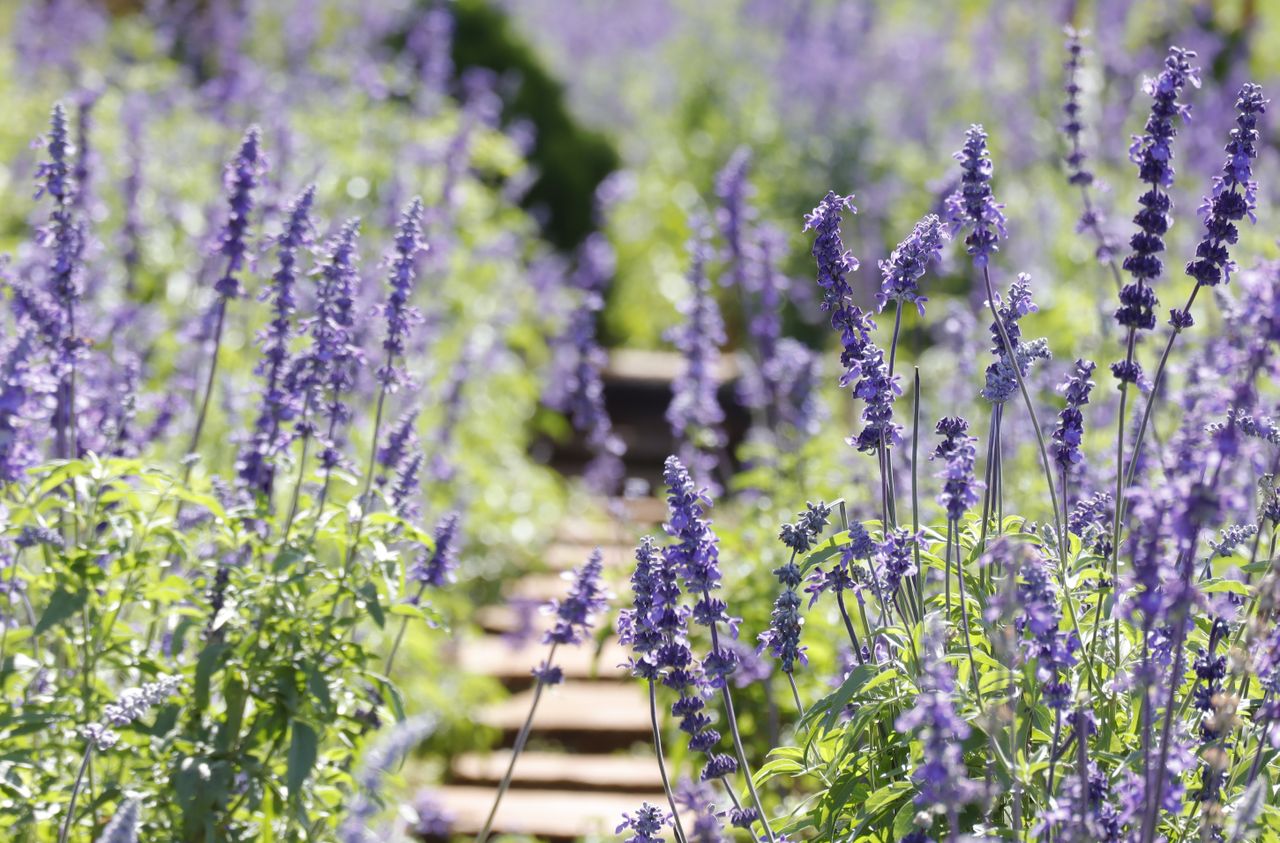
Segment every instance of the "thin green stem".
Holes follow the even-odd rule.
[[[655,682],[651,677],[648,683],[650,715],[656,758],[659,769],[665,795],[672,813],[675,835],[678,843],[686,843],[687,839],[680,818],[680,814],[675,801],[665,762],[657,709]]]

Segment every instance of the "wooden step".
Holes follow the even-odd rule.
[[[494,830],[500,834],[524,835],[561,840],[595,837],[601,839],[616,839],[615,829],[625,813],[633,814],[645,801],[657,805],[666,804],[661,792],[620,793],[584,792],[538,789],[511,789],[504,797],[495,819]],[[455,816],[453,832],[460,835],[474,835],[480,831],[493,803],[494,791],[493,787],[454,785],[440,788],[434,792],[441,805]]]
[[[508,597],[545,603],[566,597],[572,587],[568,571],[527,574],[510,583],[505,590]],[[628,584],[631,569],[605,569],[602,579],[608,591],[615,595],[631,593]],[[616,599],[610,598],[610,605],[616,605]]]
[[[602,374],[605,379],[613,384],[656,385],[667,386],[682,374],[688,365],[682,355],[671,351],[617,348],[609,351],[608,361]],[[712,376],[720,383],[733,380],[740,375],[739,361],[732,355],[722,355]]]
[[[612,544],[629,541],[635,531],[630,525],[620,525],[611,521],[601,521],[584,518],[574,518],[563,521],[557,528],[555,535],[557,541],[567,544],[591,546]]]
[[[535,638],[517,647],[497,636],[484,636],[465,640],[459,647],[456,656],[458,665],[465,673],[490,676],[511,684],[524,685],[532,682],[531,669],[546,658],[548,647]],[[555,662],[569,679],[592,679],[615,680],[629,677],[626,669],[619,666],[627,660],[629,654],[625,647],[610,638],[597,656],[593,642],[587,642],[577,647],[557,648]]]
[[[584,544],[559,542],[550,546],[543,555],[543,560],[547,567],[555,571],[569,571],[585,563],[597,546],[601,552],[603,565],[608,569],[622,569],[629,574],[635,563],[635,551],[636,543],[621,544],[615,543],[588,543]]]
[[[552,625],[552,618],[541,611],[537,605],[530,606],[527,610],[506,605],[495,605],[478,608],[473,615],[475,622],[481,629],[491,633],[510,635],[529,627],[531,636],[535,640],[540,639],[542,633]]]
[[[553,738],[572,745],[589,747],[598,751],[628,746],[652,737],[647,697],[639,682],[591,682],[571,680],[543,692],[534,720],[533,734]],[[515,694],[500,703],[479,711],[479,723],[504,731],[510,738],[520,729],[529,711],[533,688]]]
[[[651,497],[624,498],[623,505],[629,519],[647,530],[666,521],[669,513],[665,498]]]
[[[662,793],[661,777],[655,758],[636,755],[570,755],[557,753],[525,751],[518,759],[514,772],[512,786],[520,788],[551,788],[578,791],[609,791]],[[496,785],[504,775],[512,757],[509,749],[488,753],[469,753],[456,757],[450,770],[454,781],[461,784]]]

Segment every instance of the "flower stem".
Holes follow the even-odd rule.
[[[71,825],[73,821],[76,803],[93,751],[93,746],[90,742],[87,746],[73,786],[63,823],[60,829],[58,843],[66,843]]]
[[[213,347],[208,374],[196,422],[187,451],[188,455],[196,453],[207,417],[213,391],[215,386],[225,319],[227,299],[221,296],[218,301]],[[188,461],[184,476],[184,483],[188,480],[194,463]]]
[[[476,843],[484,843],[489,838],[494,821],[502,799],[510,786],[518,756],[522,752],[531,732],[534,718],[545,684],[540,677],[536,683],[529,711],[513,745],[510,762],[496,793],[494,801],[481,832],[477,835]],[[559,642],[552,642],[545,664],[550,668]]]
[[[679,843],[686,843],[687,838],[683,829],[670,782],[665,763],[658,717],[656,699],[656,692],[654,680],[650,677],[648,684],[651,723],[656,756],[664,791],[666,795],[672,813],[675,836]]]

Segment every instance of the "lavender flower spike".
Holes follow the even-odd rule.
[[[623,822],[615,828],[615,833],[620,834],[626,830],[634,833],[625,839],[625,843],[662,843],[663,839],[661,835],[663,828],[671,823],[672,815],[653,805],[646,802],[641,807],[634,815],[628,814],[623,814]]]
[[[842,212],[847,209],[852,213],[857,213],[856,207],[852,204],[853,196],[841,196],[830,190],[827,195],[811,213],[805,216],[804,231],[814,230],[818,233],[811,251],[818,265],[818,282],[824,293],[821,310],[832,312],[833,326],[840,327],[834,323],[836,315],[852,305],[852,290],[847,281],[847,273],[858,270],[859,262],[843,245],[840,228]]]
[[[1252,161],[1257,158],[1258,118],[1264,112],[1269,101],[1263,98],[1260,86],[1246,82],[1241,88],[1236,103],[1237,112],[1236,125],[1225,148],[1227,155],[1222,174],[1214,178],[1211,199],[1207,196],[1200,210],[1204,217],[1206,233],[1196,252],[1196,258],[1187,264],[1186,273],[1200,285],[1212,287],[1229,280],[1235,265],[1228,255],[1227,246],[1236,244],[1239,234],[1236,224],[1246,216],[1255,223],[1257,185],[1252,178]],[[1174,323],[1189,321],[1189,314],[1180,312],[1173,315]]]
[[[967,130],[965,146],[952,156],[961,163],[961,183],[946,201],[949,232],[954,237],[960,230],[969,229],[964,243],[976,267],[986,267],[992,253],[998,251],[998,242],[1007,236],[1003,205],[995,202],[990,185],[993,167],[987,145],[987,136],[982,126],[976,123]]]
[[[138,839],[139,815],[139,802],[135,799],[127,799],[119,806],[102,833],[97,839],[97,843],[137,843]]]
[[[314,200],[315,186],[309,186],[290,204],[284,229],[277,239],[278,268],[262,297],[271,301],[273,318],[260,337],[263,356],[255,372],[264,379],[263,401],[249,445],[241,454],[238,464],[239,478],[246,487],[263,496],[270,497],[274,476],[271,459],[285,443],[280,433],[285,425],[294,418],[301,408],[301,397],[286,388],[285,381],[289,366],[290,344],[294,334],[293,319],[297,304],[295,291],[299,273],[299,253],[311,245],[313,229],[310,213]]]
[[[416,273],[415,267],[418,255],[428,248],[422,240],[421,220],[423,213],[423,202],[416,197],[403,212],[398,225],[393,252],[386,258],[391,270],[389,284],[390,290],[387,301],[380,309],[386,320],[386,333],[383,343],[386,359],[377,372],[379,383],[389,392],[394,393],[405,379],[405,373],[396,366],[396,360],[404,356],[406,336],[411,326],[423,319],[417,309],[409,305]]]
[[[888,259],[880,261],[879,265],[883,278],[881,289],[877,296],[881,312],[890,301],[915,304],[920,315],[924,315],[927,298],[919,293],[918,281],[924,274],[930,262],[939,259],[942,246],[948,235],[939,218],[930,213],[917,223],[912,232],[891,254]]]
[[[457,564],[458,538],[461,517],[456,511],[450,511],[440,518],[433,535],[434,547],[432,552],[421,554],[409,573],[410,578],[426,586],[439,588],[452,581]]]
[[[1061,388],[1066,398],[1066,406],[1059,415],[1059,425],[1052,434],[1053,442],[1052,447],[1055,460],[1064,472],[1082,461],[1080,450],[1083,434],[1083,417],[1080,408],[1089,402],[1089,397],[1095,383],[1089,378],[1097,366],[1093,362],[1078,358],[1074,365],[1072,373]]]
[[[253,192],[260,185],[267,166],[267,160],[261,149],[261,133],[259,127],[251,126],[244,135],[238,153],[228,164],[224,173],[224,181],[228,203],[228,216],[219,238],[218,252],[226,258],[223,273],[215,283],[215,288],[221,299],[239,298],[244,292],[238,276],[245,264],[248,252],[247,233],[253,205]]]
[[[543,643],[575,645],[586,639],[598,614],[607,606],[608,598],[601,579],[603,567],[601,551],[597,548],[591,554],[587,562],[570,575],[572,583],[568,597],[563,600],[553,600],[546,609],[557,617],[553,627],[544,634]]]
[[[944,486],[937,499],[939,504],[945,508],[949,520],[958,522],[963,516],[979,499],[978,493],[985,485],[975,479],[974,467],[976,459],[975,438],[968,435],[968,421],[958,417],[945,417],[937,423],[936,432],[944,437],[929,459],[943,461],[943,467],[938,476],[944,480]]]
[[[1135,137],[1130,149],[1130,158],[1138,167],[1141,180],[1150,187],[1139,199],[1141,209],[1134,219],[1139,229],[1129,240],[1133,251],[1123,262],[1123,267],[1134,279],[1120,291],[1120,306],[1115,313],[1116,322],[1133,333],[1155,327],[1154,310],[1158,302],[1150,283],[1163,272],[1163,264],[1158,256],[1164,249],[1164,236],[1170,227],[1172,202],[1166,190],[1172,185],[1174,175],[1172,142],[1176,134],[1173,117],[1188,118],[1189,107],[1177,101],[1187,83],[1199,87],[1198,70],[1189,63],[1195,56],[1194,52],[1172,47],[1165,62],[1165,68],[1157,78],[1148,80],[1143,87],[1154,101],[1143,134]],[[1130,350],[1125,360],[1112,365],[1113,374],[1121,384],[1139,382],[1141,371]]]

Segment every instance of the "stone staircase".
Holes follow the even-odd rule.
[[[599,637],[574,648],[559,648],[555,661],[565,674],[564,684],[543,691],[527,748],[517,760],[512,783],[495,819],[494,840],[509,835],[555,840],[573,840],[591,836],[611,837],[624,812],[632,812],[644,802],[666,805],[653,749],[648,701],[643,685],[621,667],[628,655],[611,630],[617,607],[627,598],[636,541],[642,533],[657,531],[666,509],[661,499],[643,498],[626,501],[627,526],[577,517],[565,523],[543,557],[543,567],[507,584],[508,603],[480,609],[476,617],[480,632],[459,642],[456,652],[458,670],[495,678],[513,692],[509,698],[476,713],[476,722],[501,731],[500,749],[485,753],[467,753],[452,759],[446,782],[435,795],[454,817],[454,833],[473,836],[481,829],[510,758],[510,748],[527,715],[534,690],[530,669],[545,658],[547,647],[539,640],[550,619],[515,608],[511,604],[532,607],[567,593],[566,573],[584,562],[595,547],[602,548],[606,583],[616,596]]]

